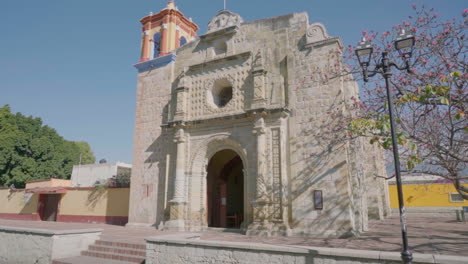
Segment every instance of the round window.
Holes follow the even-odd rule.
[[[211,97],[213,104],[220,108],[221,108],[227,105],[231,100],[233,95],[233,91],[232,86],[227,79],[221,79],[214,82],[214,86],[211,91]]]

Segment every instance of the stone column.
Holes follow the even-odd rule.
[[[175,230],[183,231],[185,227],[184,217],[186,204],[185,189],[185,145],[186,140],[185,135],[183,128],[179,128],[175,136],[174,141],[177,145],[176,162],[176,166],[174,184],[174,190],[172,199],[169,203],[170,217],[169,221],[165,224],[164,229]]]
[[[142,46],[141,57],[140,62],[142,62],[150,60],[150,40],[149,33],[150,35],[149,26],[145,25],[145,29],[143,32],[142,42]]]
[[[251,235],[270,236],[271,223],[269,221],[269,210],[270,202],[267,193],[267,187],[269,183],[266,176],[266,131],[264,117],[259,117],[256,121],[254,127],[253,134],[257,136],[257,164],[256,187],[256,200],[252,202],[253,212],[253,223],[248,226],[246,234]]]
[[[176,26],[175,39],[175,48],[179,48],[180,46],[180,26],[178,25]]]
[[[175,92],[176,92],[176,103],[174,116],[174,120],[178,121],[183,120],[185,115],[186,109],[186,100],[187,102],[186,93],[187,89],[188,91],[189,83],[190,83],[189,79],[186,75],[186,70],[183,71],[181,75],[178,85]]]
[[[254,129],[253,134],[257,136],[257,162],[256,195],[256,200],[266,200],[266,189],[265,166],[266,164],[265,155],[266,135],[264,118],[262,117],[257,120]]]
[[[185,202],[185,145],[185,140],[184,131],[181,127],[176,134],[175,141],[177,145],[176,169],[175,175],[174,192],[173,201],[180,202]]]
[[[168,54],[168,46],[169,42],[168,35],[168,25],[169,24],[166,23],[162,24],[162,29],[160,49],[160,56],[163,56]]]
[[[263,62],[263,57],[260,49],[255,56],[252,67],[251,73],[253,77],[254,86],[253,89],[253,95],[251,109],[266,108],[267,99],[266,101],[266,78],[265,76],[267,72],[264,67]]]

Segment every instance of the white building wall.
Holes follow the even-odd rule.
[[[131,166],[132,165],[120,162],[115,163],[94,164],[82,165],[74,165],[71,178],[72,186],[77,187],[92,187],[98,182],[102,183],[113,177],[117,175],[118,168],[127,168],[131,169]]]

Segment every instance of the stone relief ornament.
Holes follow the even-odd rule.
[[[258,69],[262,69],[263,67],[264,62],[263,60],[262,51],[259,49],[256,54],[253,61],[253,68],[254,70]]]
[[[184,69],[180,75],[179,82],[177,87],[180,88],[188,88],[189,86],[189,77],[187,75],[187,69]]]
[[[208,32],[211,32],[219,30],[228,27],[237,25],[238,27],[242,22],[243,24],[243,20],[240,15],[237,14],[227,10],[221,10],[221,11],[217,13],[209,23],[208,26]]]
[[[307,43],[311,43],[321,41],[330,38],[326,31],[325,27],[322,24],[318,23],[314,23],[309,25],[307,30],[306,37]]]

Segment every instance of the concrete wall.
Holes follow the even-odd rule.
[[[57,221],[62,222],[93,222],[117,224],[126,224],[128,220],[129,192],[129,188],[69,188],[67,192],[61,195],[62,197],[60,201]],[[37,212],[39,194],[29,194],[22,190],[0,189],[0,218],[12,219],[35,220],[39,220]]]
[[[129,188],[111,188],[105,189],[93,188],[77,189],[70,190],[62,196],[58,220],[58,221],[69,222],[100,222],[118,224],[125,224],[128,220]]]
[[[194,263],[214,263],[221,264],[226,263],[249,264],[265,263],[298,264],[358,264],[362,263],[371,264],[383,263],[390,264],[398,264],[402,263],[399,252],[367,251],[369,250],[355,250],[340,248],[324,248],[312,247],[268,245],[255,243],[247,243],[199,240],[198,234],[185,234],[183,235],[174,235],[146,238],[147,242],[146,261],[147,264],[162,264],[169,263],[173,264]],[[414,258],[413,263],[434,263],[455,264],[468,263],[468,257],[448,256],[424,254],[413,254]]]
[[[72,186],[79,187],[93,187],[97,181],[103,183],[108,179],[116,176],[118,171],[118,167],[131,168],[131,165],[119,162],[115,163],[94,164],[82,165],[74,165],[71,178]]]
[[[0,264],[28,264],[32,263],[39,264],[49,264],[54,259],[76,256],[80,255],[81,251],[87,249],[89,245],[94,243],[100,236],[102,230],[98,229],[66,230],[54,230],[35,229],[12,227],[0,226]]]
[[[27,189],[31,188],[46,187],[67,187],[71,186],[71,184],[70,180],[59,179],[51,178],[52,179],[47,179],[32,181],[27,182],[25,188]]]
[[[38,195],[28,194],[25,193],[24,190],[20,190],[0,189],[0,217],[8,219],[16,219],[33,220],[37,219],[37,215]]]

